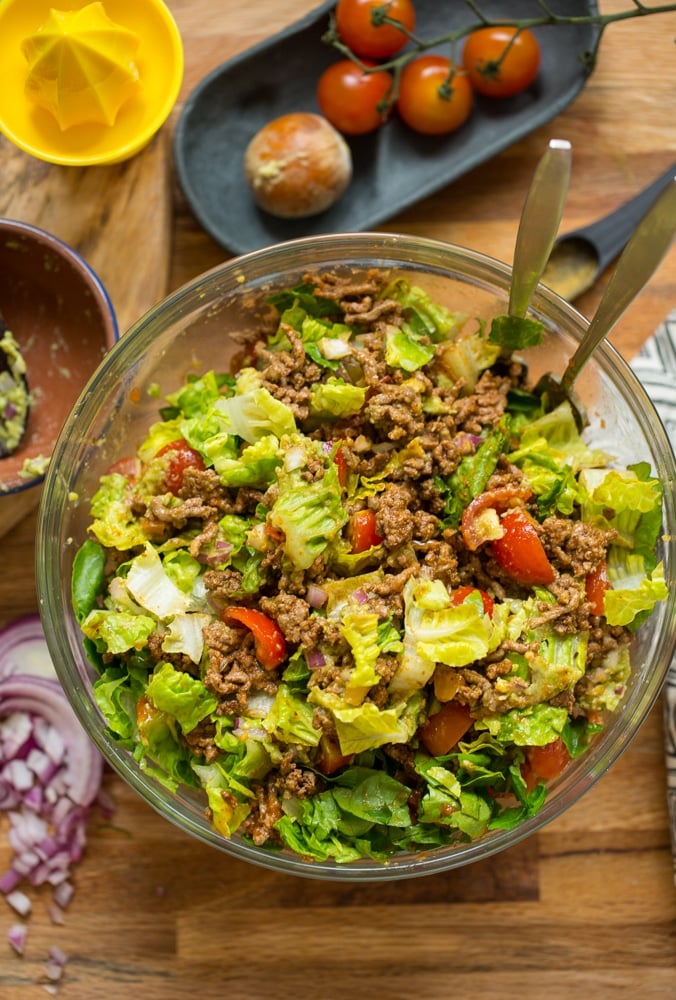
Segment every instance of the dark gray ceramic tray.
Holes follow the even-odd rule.
[[[488,159],[560,113],[582,89],[587,78],[580,55],[594,46],[598,29],[590,25],[560,26],[535,29],[543,51],[540,77],[528,91],[507,100],[477,98],[472,116],[458,131],[444,138],[418,136],[397,119],[396,114],[376,133],[348,140],[353,153],[354,175],[349,188],[334,206],[317,216],[301,220],[280,220],[258,209],[247,188],[243,170],[243,154],[250,139],[266,122],[289,111],[316,111],[315,84],[324,68],[341,56],[321,40],[329,22],[332,0],[276,35],[216,68],[190,93],[178,121],[173,145],[178,179],[194,217],[215,241],[235,255],[288,239],[323,233],[369,230]],[[418,36],[432,39],[476,18],[468,7],[459,1],[416,0]],[[511,18],[542,15],[537,0],[514,0],[508,4],[493,0],[479,1],[487,16]],[[550,6],[557,14],[584,15],[597,13],[595,0],[552,0]]]

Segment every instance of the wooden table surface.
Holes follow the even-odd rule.
[[[676,991],[676,901],[667,824],[661,707],[659,703],[624,756],[586,796],[536,836],[497,857],[445,875],[381,885],[323,883],[268,873],[194,842],[152,811],[111,772],[104,780],[118,807],[111,824],[93,815],[86,855],[73,872],[76,891],[61,928],[51,924],[46,914],[46,893],[35,893],[26,955],[19,960],[4,941],[13,914],[0,903],[0,997],[21,1000],[45,995],[40,983],[48,947],[56,943],[70,956],[59,995],[66,1000],[230,997],[236,1000],[362,997],[441,1000],[457,995],[523,997],[662,998]],[[535,164],[550,137],[564,137],[574,144],[573,176],[562,228],[567,230],[593,220],[633,194],[676,159],[675,13],[666,13],[611,25],[604,36],[597,68],[583,91],[559,117],[460,179],[390,220],[383,229],[445,239],[509,260],[513,250],[519,211]],[[312,0],[219,0],[170,0],[185,43],[186,71],[180,102],[165,129],[170,135],[183,99],[209,70],[313,8]],[[36,609],[33,558],[35,515],[29,515],[2,543],[5,572],[0,579],[0,624]],[[627,312],[610,339],[630,358],[676,304],[676,245],[640,298]],[[225,259],[226,254],[199,229],[175,184],[170,282],[172,288]],[[590,315],[609,274],[576,304]],[[601,11],[628,9],[631,0],[606,0]],[[10,860],[5,842],[0,843],[0,872]]]

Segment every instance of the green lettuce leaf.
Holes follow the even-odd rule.
[[[611,556],[608,561],[608,578],[613,586],[604,593],[604,614],[609,625],[638,626],[653,609],[656,603],[668,599],[669,591],[665,581],[663,564],[659,563],[650,575],[642,575],[645,564],[643,557],[638,555],[624,555],[624,558],[617,559],[618,548],[613,548]]]
[[[452,605],[449,593],[440,580],[432,581],[410,578],[404,588],[405,621],[404,644],[400,665],[390,684],[390,691],[405,695],[424,686],[431,678],[437,663],[457,667],[464,666],[486,656],[496,641],[489,619],[476,605],[469,603]]]
[[[628,646],[622,646],[610,651],[604,658],[602,663],[589,669],[576,690],[577,701],[586,711],[601,712],[615,712],[624,696],[631,671],[631,664]]]
[[[288,469],[286,461],[280,468],[278,474],[278,494],[269,514],[270,524],[284,534],[284,550],[287,557],[297,569],[307,570],[317,557],[322,554],[332,539],[336,537],[347,520],[347,512],[341,502],[341,489],[336,464],[321,449],[317,443],[296,436],[285,443],[287,449],[305,453],[305,460]],[[313,457],[321,459],[324,465],[324,475],[309,482],[304,475],[306,461]]]
[[[411,739],[417,727],[422,706],[422,696],[416,696],[406,701],[399,701],[381,710],[372,702],[365,702],[358,706],[351,706],[337,694],[315,687],[308,693],[308,702],[321,706],[330,712],[334,722],[342,754],[347,755],[378,747],[388,743],[406,743]]]
[[[168,624],[167,630],[162,642],[162,651],[169,655],[185,655],[195,664],[200,664],[204,650],[204,643],[203,630],[212,620],[209,614],[194,612],[176,615]]]
[[[183,386],[176,392],[166,397],[167,403],[184,417],[189,419],[203,415],[210,409],[212,404],[223,394],[223,387],[229,383],[228,376],[218,375],[212,370],[196,378],[188,378]]]
[[[229,838],[238,829],[251,811],[251,802],[245,798],[238,798],[232,787],[233,783],[221,760],[207,764],[192,762],[193,770],[206,794],[214,828],[224,836]],[[243,793],[238,783],[239,796],[248,795],[250,800],[254,794],[246,788]]]
[[[134,750],[137,732],[136,709],[137,703],[144,691],[147,671],[129,671],[114,665],[106,667],[93,684],[93,692],[96,702],[106,721],[109,730],[117,742],[121,743],[125,749]]]
[[[221,449],[218,453],[212,453],[210,448],[204,449],[224,485],[234,488],[247,486],[254,487],[261,487],[269,485],[274,482],[276,471],[282,461],[282,453],[278,439],[273,433],[261,437],[254,443],[243,448],[235,455]]]
[[[294,415],[290,408],[278,400],[266,389],[262,386],[260,373],[252,368],[244,368],[238,373],[234,395],[220,398],[213,403],[212,410],[226,417],[231,432],[251,444],[271,434],[278,438],[295,433],[296,427]]]
[[[150,635],[157,625],[156,619],[143,615],[99,609],[91,612],[80,626],[84,634],[93,641],[102,652],[118,655],[132,649],[139,650],[146,646]]]
[[[126,585],[129,592],[137,603],[159,619],[164,620],[191,609],[191,597],[178,587],[165,570],[159,552],[148,542],[142,553],[131,560],[126,578]]]
[[[441,345],[437,351],[437,360],[445,375],[455,383],[461,381],[463,385],[463,396],[473,392],[481,372],[490,367],[497,359],[500,353],[500,347],[489,342],[486,338],[484,328],[480,328],[474,331],[460,334],[457,338]]]
[[[212,713],[218,707],[218,699],[208,691],[202,682],[184,671],[177,670],[169,663],[162,663],[157,665],[148,682],[145,694],[160,711],[174,718],[185,733],[192,731],[198,723]]]
[[[437,479],[437,485],[441,494],[445,498],[444,519],[452,528],[459,524],[464,511],[472,499],[483,492],[489,479],[493,473],[509,439],[509,422],[505,418],[484,439],[473,454],[464,456],[451,476],[446,479]]]
[[[351,670],[347,685],[346,696],[351,704],[360,703],[368,689],[379,682],[380,678],[374,667],[380,654],[378,616],[374,613],[355,610],[344,615],[341,621],[341,633],[350,646],[355,663],[355,667]]]
[[[435,354],[435,347],[433,343],[423,342],[406,329],[405,325],[401,327],[388,325],[385,332],[385,359],[388,366],[402,369],[408,372],[414,372],[431,361]]]
[[[139,520],[132,514],[132,500],[136,490],[121,473],[112,473],[101,477],[99,486],[92,499],[90,508],[92,517],[91,531],[103,546],[124,551],[146,543],[147,539]]]
[[[489,335],[490,342],[499,345],[504,351],[509,352],[539,345],[542,340],[544,328],[542,322],[526,317],[521,317],[504,314],[493,318]]]
[[[282,742],[289,743],[295,743],[305,746],[317,746],[321,736],[321,729],[315,728],[313,724],[313,709],[303,696],[297,694],[285,683],[281,683],[276,693],[274,701],[268,714],[263,721],[263,726],[269,733]]]
[[[540,703],[523,709],[515,708],[504,714],[483,717],[475,721],[474,726],[476,730],[486,730],[503,745],[513,744],[517,746],[544,746],[560,737],[568,718],[568,710],[544,703]]]
[[[310,415],[324,419],[336,419],[351,416],[359,412],[364,405],[366,394],[366,388],[350,384],[339,378],[331,377],[324,382],[315,383],[311,386]]]
[[[380,299],[393,299],[403,305],[406,324],[413,335],[419,338],[424,336],[428,337],[434,342],[439,342],[453,337],[466,321],[466,314],[451,311],[439,303],[433,302],[428,293],[418,286],[412,285],[404,278],[397,278],[386,286],[380,294]]]
[[[547,701],[565,690],[571,690],[584,674],[589,636],[587,632],[560,635],[551,630],[542,628],[535,630],[527,630],[524,634],[526,641],[537,643],[535,652],[526,661],[513,654],[516,666],[513,672],[496,680],[494,690],[504,708],[521,708]],[[521,663],[525,669],[518,669]]]

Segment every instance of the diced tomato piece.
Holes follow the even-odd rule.
[[[537,746],[526,748],[526,760],[522,768],[522,774],[529,790],[535,787],[539,781],[551,780],[559,776],[570,761],[570,756],[563,740],[560,738],[544,746]]]
[[[468,706],[463,705],[456,701],[451,701],[442,705],[440,711],[429,717],[418,729],[418,736],[423,745],[432,756],[441,756],[449,753],[466,732],[470,729],[473,723]]]
[[[486,523],[485,516],[488,510],[494,510],[499,514],[513,507],[523,506],[533,493],[529,488],[515,485],[503,487],[485,492],[472,499],[463,513],[461,521],[461,530],[465,546],[471,551],[475,551],[484,543],[492,539],[486,532]]]
[[[147,731],[159,716],[160,712],[153,703],[146,695],[142,695],[137,701],[136,708],[136,720],[139,738],[142,744],[147,745],[148,741]]]
[[[493,540],[492,545],[493,555],[497,562],[516,582],[526,585],[546,585],[554,581],[555,575],[554,569],[548,559],[535,527],[535,522],[524,508],[515,508],[506,512],[500,519],[504,534],[501,538]]]
[[[369,509],[364,509],[353,513],[350,517],[348,524],[348,537],[351,543],[351,550],[353,554],[363,553],[384,540],[376,531],[376,513]]]
[[[266,522],[263,530],[264,530],[265,535],[275,541],[280,542],[284,541],[285,536],[283,531]]]
[[[336,465],[340,486],[344,488],[347,484],[349,475],[349,469],[344,455],[339,444],[334,456],[334,461]]]
[[[456,606],[461,604],[472,595],[478,595],[482,602],[484,614],[492,616],[494,608],[494,601],[486,592],[479,588],[470,586],[464,586],[455,590],[451,595],[451,603]]]
[[[345,755],[341,753],[339,742],[323,733],[319,743],[319,756],[318,767],[322,774],[326,775],[330,775],[336,772],[341,768],[349,764],[353,759],[355,755]]]
[[[141,464],[139,459],[134,456],[128,456],[118,460],[109,467],[106,471],[106,475],[119,474],[123,476],[131,482],[135,482],[139,478],[141,470]]]
[[[157,452],[157,456],[170,455],[167,470],[165,474],[165,485],[167,490],[175,495],[182,489],[184,473],[189,468],[194,468],[200,470],[205,470],[204,462],[200,454],[183,439],[179,439],[166,444]]]
[[[281,665],[286,658],[286,641],[280,628],[274,620],[258,610],[241,607],[228,607],[222,613],[222,618],[227,623],[236,622],[248,628],[253,634],[256,657],[265,669],[272,670]]]
[[[587,575],[585,583],[586,599],[590,603],[593,614],[599,616],[604,615],[604,597],[607,590],[611,589],[611,585],[607,578],[607,567],[604,560],[592,572]]]

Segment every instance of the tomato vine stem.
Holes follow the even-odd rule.
[[[493,18],[485,15],[478,0],[463,0],[476,19],[436,38],[425,39],[410,31],[399,21],[387,15],[388,3],[384,3],[372,10],[372,24],[390,24],[407,36],[410,46],[402,53],[379,63],[377,70],[387,70],[394,73],[396,82],[404,66],[418,55],[433,48],[450,45],[452,56],[459,41],[479,28],[511,26],[520,30],[552,26],[592,25],[599,28],[593,49],[580,53],[580,60],[588,75],[593,72],[604,30],[612,23],[644,16],[676,12],[676,4],[664,4],[657,6],[647,6],[639,0],[633,0],[631,8],[606,14],[562,15],[554,13],[545,0],[537,0],[537,5],[543,14],[526,18]],[[334,18],[331,14],[329,27],[323,38],[324,42],[332,46],[355,63],[366,73],[372,72],[349,47],[342,42],[337,32]]]

